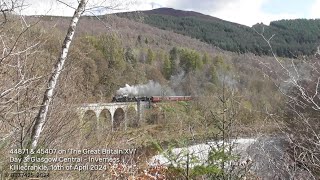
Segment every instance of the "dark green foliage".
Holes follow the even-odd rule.
[[[207,64],[210,60],[210,57],[208,53],[204,52],[202,59],[203,63],[203,64]]]
[[[184,11],[169,9],[167,13],[159,13],[155,10],[142,13],[145,23],[162,29],[171,31],[198,39],[226,50],[240,53],[251,52],[258,55],[270,55],[269,47],[254,29],[256,29],[260,34],[262,31],[262,27],[264,27],[264,34],[267,38],[274,34],[275,35],[272,41],[272,45],[275,53],[279,56],[286,57],[294,57],[300,55],[313,55],[320,41],[320,20],[308,20],[304,19],[290,20],[283,20],[271,22],[269,26],[261,24],[256,24],[252,28],[242,25],[226,21],[216,18],[195,13],[188,13],[180,16]],[[125,17],[132,19],[132,15],[129,13],[124,14],[118,14],[118,16]]]
[[[169,79],[172,74],[172,69],[171,62],[168,56],[167,55],[164,57],[163,72],[163,73],[166,79]]]
[[[179,59],[178,54],[178,48],[176,47],[174,47],[170,50],[169,55],[170,53],[171,68],[171,74],[173,74],[177,73],[178,69],[178,57]]]
[[[94,44],[97,49],[101,51],[109,63],[108,67],[111,68],[116,69],[119,71],[123,71],[125,67],[124,55],[124,51],[121,43],[119,39],[116,35],[104,35],[102,36],[101,36],[97,39],[92,37],[93,41],[92,43]]]
[[[132,48],[128,47],[130,48],[127,48],[125,54],[125,58],[126,62],[130,63],[131,64],[136,64],[137,62],[137,60],[134,54],[133,55],[133,51]]]
[[[188,49],[182,49],[179,51],[180,55],[180,64],[184,69],[187,73],[188,72],[201,69],[203,65],[202,59],[200,58],[200,54],[196,51]]]
[[[169,54],[170,58],[169,58],[170,64],[170,75],[175,74],[177,73],[179,68],[182,68],[185,72],[189,72],[202,69],[204,64],[199,52],[192,49],[184,48],[180,48],[174,47],[170,50]],[[167,63],[167,69],[169,66]],[[169,63],[169,62],[165,62],[168,63]]]
[[[228,71],[230,70],[230,66],[229,64],[225,62],[224,58],[221,56],[219,55],[215,57],[213,61],[214,66],[218,69],[224,71]]]
[[[218,75],[216,66],[212,64],[210,67],[209,72],[208,76],[209,75],[210,82],[216,85],[218,84]]]
[[[138,35],[137,40],[138,44],[142,45],[141,44],[142,42],[142,36],[140,35]]]
[[[154,52],[149,48],[147,52],[147,62],[148,64],[152,64],[155,58]]]

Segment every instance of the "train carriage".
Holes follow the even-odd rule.
[[[192,97],[190,96],[154,96],[146,97],[148,96],[136,97],[130,97],[126,95],[124,96],[121,95],[113,97],[112,102],[132,102],[143,101],[147,101],[155,103],[166,101],[188,101],[192,100]]]

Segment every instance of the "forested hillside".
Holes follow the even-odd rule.
[[[304,177],[319,176],[319,123],[320,99],[319,85],[320,81],[318,57],[311,56],[306,60],[272,57],[268,56],[270,49],[260,36],[250,28],[192,12],[166,11],[164,16],[161,10],[154,14],[121,14],[130,17],[129,19],[111,15],[97,17],[85,16],[81,17],[65,63],[63,67],[49,107],[48,116],[38,143],[39,148],[56,149],[137,149],[137,154],[109,156],[117,157],[119,161],[104,164],[109,167],[101,171],[51,171],[49,179],[144,179],[151,179],[147,175],[162,175],[168,179],[236,179],[247,177],[253,179],[274,177],[299,179],[299,173],[303,172]],[[0,29],[2,41],[0,48],[0,129],[0,172],[11,172],[9,158],[24,156],[24,153],[8,154],[13,149],[27,149],[30,144],[31,131],[47,90],[51,72],[57,68],[61,47],[65,47],[63,40],[69,27],[70,18],[46,16],[38,17],[22,17],[9,13]],[[117,128],[112,124],[116,118],[109,116],[108,111],[102,110],[99,114],[89,110],[80,115],[79,108],[89,104],[110,103],[119,88],[129,85],[145,85],[148,81],[171,90],[176,95],[192,96],[192,101],[155,103],[148,101],[149,105],[143,113],[143,118],[138,119],[136,114],[121,109]],[[311,54],[315,51],[311,48],[318,40],[316,20],[305,20],[287,21],[272,22],[271,26],[255,25],[258,32],[264,26],[266,38],[276,31],[272,44],[277,54],[289,57],[301,53]],[[280,161],[280,164],[272,164],[275,171],[251,169],[254,160],[242,164],[239,154],[233,154],[233,147],[227,144],[238,138],[260,136],[289,137],[283,157],[271,157],[267,154],[263,154],[271,163]],[[191,167],[191,161],[198,163],[192,152],[187,152],[187,169],[170,150],[175,147],[183,147],[197,143],[216,141],[218,147],[212,146],[204,163]],[[150,168],[149,158],[168,148],[167,154],[178,167],[160,164]],[[304,30],[302,26],[308,26],[314,23],[313,30]],[[77,157],[82,154],[68,154]],[[49,153],[40,156],[50,157]],[[310,49],[303,51],[310,44]],[[225,168],[231,163],[232,168]],[[221,48],[234,51],[226,51]]]
[[[252,27],[248,27],[240,24],[233,23],[209,16],[194,12],[176,10],[169,8],[162,8],[154,10],[128,13],[122,13],[116,14],[119,16],[141,21],[152,26],[171,31],[188,36],[199,39],[204,42],[214,45],[222,49],[230,51],[242,53],[249,52],[259,55],[271,55],[268,46],[257,32],[261,33],[263,31],[266,38],[270,38],[274,33],[275,35],[272,40],[272,44],[275,52],[278,56],[287,57],[295,57],[301,55],[313,55],[315,52],[320,41],[320,20],[308,20],[304,19],[290,20],[283,20],[272,22],[269,25],[257,24]]]

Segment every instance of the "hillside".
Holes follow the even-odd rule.
[[[271,22],[269,26],[261,24],[257,24],[252,27],[253,28],[242,25],[226,21],[213,17],[199,13],[190,11],[184,11],[167,8],[161,8],[148,11],[121,13],[117,14],[118,16],[144,22],[145,23],[158,28],[171,31],[198,39],[204,42],[215,45],[221,49],[240,53],[251,52],[258,55],[270,55],[269,49],[266,43],[258,33],[262,32],[264,27],[264,34],[266,38],[270,38],[274,33],[275,35],[271,43],[276,54],[283,57],[293,57],[301,55],[313,55],[320,41],[320,20],[308,20],[304,19],[288,20],[283,20]]]
[[[86,158],[85,153],[46,154],[46,149],[56,150],[123,149],[137,149],[137,154],[108,154],[117,161],[100,162],[94,160],[93,165],[103,165],[105,170],[83,171],[66,171],[51,168],[49,179],[139,179],[155,169],[146,163],[158,152],[166,152],[176,163],[185,164],[172,154],[170,149],[214,140],[230,143],[234,138],[276,136],[292,137],[283,158],[271,157],[262,149],[269,162],[281,161],[273,166],[280,172],[268,171],[272,178],[288,179],[288,169],[314,173],[316,178],[319,173],[319,149],[318,144],[320,97],[318,91],[320,67],[316,56],[300,59],[276,58],[263,55],[269,52],[265,42],[254,39],[259,36],[253,33],[251,28],[197,13],[172,10],[160,9],[148,13],[158,13],[155,15],[127,14],[132,20],[111,15],[96,17],[84,16],[80,18],[64,65],[59,64],[61,47],[67,47],[62,43],[68,28],[71,18],[47,16],[38,17],[32,16],[24,18],[11,14],[1,27],[1,44],[2,56],[0,60],[0,129],[0,147],[0,172],[11,173],[13,163],[7,159],[28,155],[12,149],[25,149],[30,147],[30,139],[43,103],[49,97],[43,95],[51,86],[50,81],[52,72],[60,73],[59,80],[53,93],[46,121],[38,144],[39,150],[30,156],[45,157]],[[167,179],[236,179],[240,177],[257,177],[266,178],[259,169],[250,169],[259,163],[243,165],[241,159],[234,155],[230,145],[213,147],[208,152],[211,157],[204,163],[186,172],[184,167],[164,166],[160,164],[155,166],[168,170],[163,172]],[[144,89],[150,85],[155,88],[147,88],[154,94],[148,94],[143,90],[138,99],[161,95],[193,96],[191,101],[150,102],[141,116],[131,105],[114,109],[114,116],[106,109],[96,112],[98,108],[79,113],[79,108],[99,103],[109,103],[122,88]],[[272,24],[269,29],[283,33],[299,31],[302,38],[299,43],[306,42],[311,45],[319,26],[311,26],[314,30],[306,31],[287,21],[279,21]],[[165,26],[161,29],[147,24],[148,18],[153,23],[154,17],[171,20],[171,27],[187,26],[179,34]],[[210,44],[190,36],[187,31],[194,32],[196,22],[201,36],[213,38]],[[234,49],[235,52],[246,52],[242,54],[223,50],[211,44],[218,42]],[[294,46],[298,36],[288,35],[286,42],[289,47]],[[226,168],[225,163],[237,165],[245,171],[230,171]],[[311,21],[299,20],[299,27],[308,26]],[[247,52],[255,46],[261,57]],[[199,161],[189,151],[185,156],[195,162]],[[269,26],[255,25],[256,28],[265,27],[267,34]],[[128,167],[127,172],[113,167]],[[137,110],[140,102],[136,97],[129,97],[137,102]],[[236,50],[241,44],[245,47],[240,51]],[[296,159],[296,154],[307,154],[300,157]],[[61,67],[61,71],[52,71]],[[98,154],[89,154],[99,158]],[[309,39],[304,36],[310,33]],[[89,164],[84,160],[82,165]],[[303,168],[298,168],[298,162]],[[161,23],[168,24],[168,20]],[[220,38],[220,42],[213,39]],[[292,145],[292,141],[299,146]]]
[[[278,99],[277,92],[273,84],[262,75],[260,61],[272,62],[272,57],[256,56],[250,53],[241,54],[225,51],[194,38],[154,27],[146,24],[115,16],[100,16],[100,20],[94,17],[82,17],[77,28],[76,37],[71,49],[69,57],[69,63],[67,67],[76,69],[73,81],[75,88],[70,88],[77,92],[77,97],[71,101],[82,103],[110,102],[118,89],[126,84],[133,85],[144,84],[150,80],[158,82],[163,86],[172,88],[177,95],[212,96],[221,93],[222,84],[226,83],[228,87],[237,89],[247,107],[243,110],[243,124],[260,123],[260,114],[251,113],[251,110],[262,111],[265,105],[272,109],[271,104],[281,103]],[[58,46],[68,26],[68,18],[44,16],[45,17],[26,17],[28,23],[40,20],[37,27],[48,37],[44,38],[46,42],[45,51],[53,55],[57,53]],[[198,108],[202,112],[208,111],[206,106]],[[211,115],[205,114],[206,118]],[[243,130],[243,134],[248,133]],[[249,113],[246,108],[250,109]]]

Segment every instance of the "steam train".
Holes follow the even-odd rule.
[[[112,102],[131,102],[146,101],[154,103],[166,101],[188,101],[192,100],[192,97],[190,96],[149,96],[151,97],[144,96],[138,97],[132,96],[134,97],[123,95],[118,95],[113,97]]]

